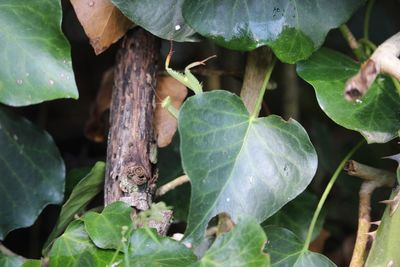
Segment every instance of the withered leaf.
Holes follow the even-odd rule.
[[[154,120],[154,124],[155,130],[157,134],[157,143],[159,147],[164,147],[171,143],[173,137],[176,131],[177,127],[177,121],[166,109],[162,108],[160,103],[158,103],[155,110]],[[167,76],[159,76],[157,82],[157,88],[156,90],[158,98],[157,102],[164,99],[169,95],[171,99],[171,103],[175,108],[179,109],[187,95],[188,92],[186,87],[178,81],[171,77]]]
[[[104,51],[112,44],[119,40],[126,32],[128,30],[134,26],[132,22],[128,19],[112,4],[111,0],[71,0],[72,5],[79,20],[85,31],[96,54],[97,55]]]

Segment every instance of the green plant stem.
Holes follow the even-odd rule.
[[[327,198],[333,186],[339,175],[346,163],[359,148],[363,145],[365,141],[363,140],[362,140],[345,156],[333,174],[320,199],[310,224],[307,234],[303,249],[303,252],[307,251],[309,246],[311,242],[312,234],[314,230],[318,217]]]
[[[350,30],[346,24],[342,24],[339,28],[340,31],[342,35],[347,42],[349,46],[353,51],[353,52],[356,56],[358,60],[363,59],[365,56],[360,46],[360,45]]]
[[[374,4],[375,0],[369,0],[366,10],[365,15],[364,21],[363,36],[364,39],[369,40],[369,24],[372,11],[372,8]]]
[[[396,78],[392,77],[391,77],[393,83],[395,87],[398,94],[400,95],[400,83]]]
[[[271,60],[271,64],[267,67],[265,77],[263,81],[259,95],[258,95],[254,109],[251,115],[251,119],[253,119],[257,118],[261,108],[262,103],[264,96],[270,77],[275,65],[276,59],[273,55],[273,59]]]

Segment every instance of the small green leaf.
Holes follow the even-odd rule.
[[[323,255],[305,250],[303,250],[304,243],[296,236],[290,231],[286,229],[278,227],[271,226],[266,228],[266,232],[268,236],[268,242],[265,248],[266,252],[270,255],[271,267],[284,267],[288,266],[295,267],[307,267],[312,266],[335,267],[336,265]]]
[[[60,98],[78,98],[78,92],[76,87],[72,68],[69,45],[61,31],[61,8],[60,1],[48,0],[32,0],[28,1],[14,0],[2,0],[0,4],[0,60],[2,64],[0,71],[0,102],[14,106],[22,106]]]
[[[388,266],[400,266],[400,238],[399,240],[400,232],[400,206],[397,206],[396,210],[391,214],[391,207],[389,204],[386,209],[382,218],[376,234],[376,238],[373,243],[366,262],[365,267]],[[399,201],[400,187],[392,194],[390,199],[394,199],[397,194],[397,201]]]
[[[310,192],[305,191],[301,194],[295,199],[287,204],[280,210],[274,215],[262,223],[262,227],[267,227],[272,225],[277,226],[284,227],[291,231],[302,240],[305,240],[307,235],[308,229],[316,207],[318,203],[318,198]],[[312,240],[317,237],[321,230],[323,225],[324,216],[319,216],[316,225],[314,229]]]
[[[105,267],[118,266],[122,266],[123,256],[120,252],[113,261],[116,265],[111,265],[110,263],[112,262],[115,252],[116,251],[110,250],[104,250],[96,249],[94,250],[89,250],[82,253],[77,260],[74,266],[75,267]],[[120,263],[118,264],[115,263]]]
[[[240,98],[233,94],[226,91],[217,90],[196,95],[189,98],[182,107],[179,114],[179,131],[181,138],[181,152],[183,167],[191,181],[192,191],[188,223],[186,231],[186,241],[197,245],[203,238],[206,227],[210,219],[221,212],[227,212],[235,222],[240,215],[247,215],[255,217],[258,222],[262,222],[303,191],[309,183],[315,173],[317,165],[317,156],[307,134],[300,124],[293,120],[285,121],[277,116],[270,116],[266,118],[251,118]]]
[[[92,266],[90,265],[80,265],[80,261],[86,263],[89,261],[98,264],[93,266],[103,267],[110,266],[115,263],[121,261],[121,255],[116,255],[114,261],[112,261],[115,251],[111,250],[104,250],[96,248],[89,238],[89,237],[84,228],[84,225],[82,221],[73,221],[67,228],[63,235],[56,239],[49,254],[49,266],[54,267],[69,267]]]
[[[96,248],[90,240],[84,228],[83,222],[79,221],[73,221],[67,228],[63,235],[56,239],[53,245],[49,254],[49,262],[50,266],[55,267],[69,267],[73,266],[82,253],[88,250]]]
[[[400,97],[397,93],[390,78],[380,75],[360,102],[349,102],[344,99],[343,92],[346,81],[358,72],[360,66],[349,58],[337,52],[324,48],[322,48],[311,56],[308,60],[298,63],[297,67],[297,71],[301,78],[302,78],[313,86],[316,92],[318,102],[323,111],[333,120],[338,124],[346,128],[360,132],[366,139],[370,143],[376,142],[383,143],[395,138],[400,127]]]
[[[0,179],[0,241],[11,230],[32,225],[43,208],[50,204],[57,204],[61,202],[63,198],[65,173],[65,168],[64,163],[56,146],[52,138],[44,131],[40,129],[27,120],[12,113],[4,108],[0,107],[0,168],[1,172]]]
[[[212,245],[199,262],[190,266],[201,266],[206,267],[216,266],[255,267],[269,266],[269,256],[263,252],[263,248],[267,240],[266,236],[259,224],[251,218],[240,219],[236,226],[229,232],[222,235],[218,236]]]
[[[56,224],[48,238],[44,246],[44,250],[43,254],[46,255],[48,250],[54,239],[62,233],[67,226],[74,218],[75,214],[83,210],[89,203],[103,188],[104,181],[105,163],[103,162],[97,162],[90,172],[81,180],[78,183],[73,190],[69,198],[62,207],[61,211]]]
[[[148,31],[159,37],[167,40],[180,41],[199,41],[195,34],[195,31],[186,24],[182,16],[181,8],[184,0],[164,0],[161,2],[157,0],[148,0],[144,1],[140,0],[112,0],[113,4],[117,6],[125,16],[126,16],[137,25],[141,26]]]
[[[23,264],[24,260],[22,257],[16,256],[6,256],[0,253],[0,266],[5,267],[19,267]]]
[[[145,228],[141,228],[134,231],[130,239],[129,266],[132,267],[153,266],[174,267],[187,266],[196,261],[196,257],[193,252],[181,243],[167,237],[159,237],[154,229]]]
[[[42,264],[41,260],[29,259],[25,261],[20,267],[41,267],[42,265]]]
[[[94,212],[89,212],[84,215],[83,219],[85,224],[85,228],[88,234],[93,242],[97,247],[107,249],[117,249],[121,247],[121,240],[123,239],[122,228],[123,226],[127,226],[128,228],[132,228],[132,221],[130,216],[132,212],[132,208],[127,204],[123,202],[115,202],[105,207],[101,214]]]
[[[187,23],[196,31],[202,35],[229,49],[242,50],[252,50],[259,46],[266,45],[270,46],[278,58],[283,62],[292,63],[308,58],[313,52],[321,46],[329,30],[339,26],[348,20],[353,12],[363,4],[365,0],[339,0],[333,2],[329,0],[313,0],[309,1],[293,0],[215,0],[197,1],[185,0],[183,7],[183,15]]]

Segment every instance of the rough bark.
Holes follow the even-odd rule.
[[[110,128],[108,140],[105,191],[105,205],[119,200],[127,203],[139,210],[145,210],[150,207],[156,186],[157,172],[155,167],[157,150],[153,127],[153,114],[155,106],[154,92],[156,85],[157,62],[159,50],[159,39],[142,29],[138,28],[127,33],[117,54],[114,82],[110,113]]]

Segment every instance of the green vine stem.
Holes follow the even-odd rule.
[[[312,234],[314,230],[318,217],[327,198],[333,186],[339,175],[346,163],[359,148],[364,144],[365,140],[362,140],[354,147],[352,149],[343,159],[337,168],[332,176],[321,197],[315,211],[309,227],[304,245],[302,250],[303,252],[307,251],[312,239]]]
[[[361,47],[359,43],[354,36],[346,24],[342,24],[339,28],[340,31],[342,35],[347,42],[349,46],[353,51],[358,60],[362,60],[365,58],[365,54],[363,52]]]
[[[369,24],[372,11],[372,8],[374,4],[375,0],[369,0],[366,10],[365,15],[364,21],[363,36],[364,39],[369,40]]]
[[[276,59],[273,55],[273,58],[268,66],[266,70],[265,77],[262,84],[261,89],[258,96],[255,104],[254,109],[252,113],[250,118],[253,119],[257,118],[260,111],[265,92],[270,78],[275,65]]]

